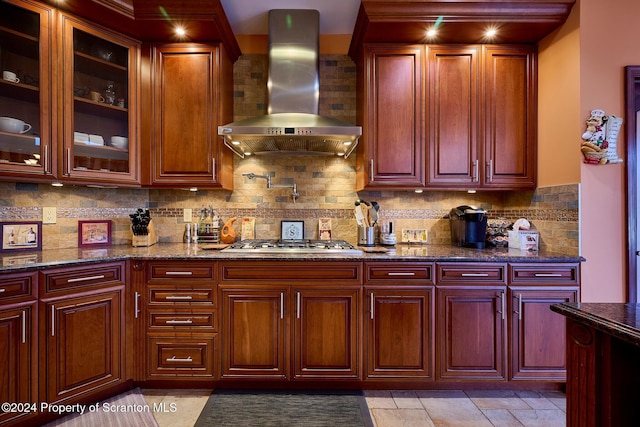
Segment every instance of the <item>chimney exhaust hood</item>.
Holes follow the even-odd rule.
[[[218,135],[223,136],[225,145],[242,158],[250,154],[323,155],[335,155],[347,157],[353,152],[362,133],[362,128],[334,119],[318,115],[319,93],[319,14],[318,10],[302,9],[275,9],[269,11],[269,39],[268,114],[238,121],[218,127]]]

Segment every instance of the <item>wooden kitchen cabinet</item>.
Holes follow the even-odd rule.
[[[197,44],[191,43],[170,44],[157,44],[145,47],[144,60],[150,62],[148,80],[143,96],[151,116],[143,118],[143,138],[149,145],[150,156],[145,158],[145,183],[157,187],[199,187],[233,189],[233,169],[232,152],[224,146],[222,139],[217,136],[217,126],[233,121],[233,65],[222,43]]]
[[[372,44],[365,46],[362,60],[357,61],[360,71],[358,75],[358,117],[363,130],[363,135],[357,148],[356,167],[356,190],[383,189],[422,188],[425,184],[424,100],[423,86],[424,76],[424,45],[414,45]]]
[[[480,107],[481,48],[478,44],[469,46],[428,46],[427,51],[428,77],[428,114],[427,119],[428,127],[428,186],[455,186],[462,183],[468,187],[478,185],[480,181],[480,164],[482,151],[479,146],[480,138],[479,134],[481,121],[479,115],[482,111]]]
[[[111,185],[138,186],[140,182],[138,136],[139,108],[139,79],[140,43],[116,33],[93,25],[66,14],[60,14],[60,50],[62,61],[60,73],[62,93],[60,109],[62,113],[58,148],[61,176],[65,181]],[[127,139],[124,145],[113,142],[112,137]]]
[[[0,275],[0,340],[3,350],[0,354],[0,375],[3,379],[0,383],[0,402],[38,404],[37,368],[38,364],[38,344],[36,298],[37,286],[37,277],[35,272],[27,273],[10,273]],[[1,411],[0,418],[0,425],[19,425],[33,417],[36,411],[32,410],[24,410],[20,409],[15,411]]]
[[[496,189],[514,189],[535,188],[537,168],[537,51],[534,45],[483,45],[484,74],[483,83],[483,108],[484,130],[483,141],[484,153],[481,179],[482,187]]]
[[[221,278],[219,290],[222,307],[222,379],[308,380],[321,379],[360,380],[361,338],[360,306],[361,302],[361,262],[223,262],[221,266]]]
[[[427,46],[428,79],[427,96],[429,104],[428,124],[427,128],[429,157],[427,187],[444,188],[481,188],[504,189],[536,188],[536,84],[536,48],[526,45],[472,45],[468,46]]]
[[[406,380],[415,379],[421,381],[433,381],[435,316],[435,296],[433,275],[434,267],[433,263],[405,263],[367,262],[365,266],[365,329],[366,380]]]
[[[289,333],[287,332],[289,304],[289,287],[268,287],[257,289],[234,288],[221,287],[223,338],[223,355],[222,378],[250,377],[265,379],[287,379],[289,375]]]
[[[14,72],[19,80],[16,82],[0,79],[0,116],[13,118],[21,120],[30,126],[28,130],[24,127],[18,130],[27,130],[22,133],[0,131],[0,177],[5,180],[39,181],[56,173],[56,155],[52,148],[52,133],[56,131],[57,109],[53,107],[57,95],[54,89],[52,56],[55,30],[54,10],[42,4],[17,0],[0,1],[0,70]]]
[[[436,376],[437,381],[468,380],[507,380],[507,304],[506,265],[498,263],[437,263],[437,317],[439,324],[437,331],[437,340],[439,347],[436,358],[437,371]]]
[[[218,328],[216,270],[216,263],[208,261],[185,262],[177,261],[153,261],[146,263],[146,282],[137,303],[141,310],[139,317],[144,319],[145,364],[143,377],[145,381],[164,380],[196,380],[211,381],[217,375],[216,362],[218,358]]]
[[[124,368],[125,336],[124,311],[125,283],[124,263],[117,262],[77,267],[50,269],[39,272],[40,294],[40,370],[39,375],[40,401],[50,403],[70,402],[123,386],[126,380]]]
[[[509,300],[511,323],[510,333],[511,365],[510,380],[543,380],[566,381],[566,318],[550,310],[551,305],[566,302],[575,302],[579,300],[579,266],[575,264],[546,264],[510,264]]]

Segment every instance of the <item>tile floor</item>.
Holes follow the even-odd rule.
[[[376,427],[411,427],[415,426],[458,427],[467,426],[474,427],[493,426],[560,427],[565,426],[566,399],[563,392],[549,391],[468,390],[391,391],[367,390],[364,394]],[[193,427],[212,390],[156,390],[144,389],[143,393],[149,405],[163,403],[168,411],[153,413],[160,427]],[[174,413],[170,410],[172,403],[175,408]]]

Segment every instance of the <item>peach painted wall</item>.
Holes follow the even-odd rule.
[[[624,91],[624,66],[640,64],[640,27],[637,20],[640,15],[640,3],[636,0],[608,0],[604,2],[582,0],[580,9],[581,53],[580,57],[581,77],[580,107],[582,116],[585,120],[591,109],[600,108],[608,114],[624,117],[625,100]],[[583,254],[587,260],[583,272],[585,286],[582,297],[583,301],[626,301],[626,251],[625,170],[627,166],[623,163],[603,166],[581,165],[582,198],[582,242]],[[618,139],[618,155],[624,159],[626,146],[624,131]]]

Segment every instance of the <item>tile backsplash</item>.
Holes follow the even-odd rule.
[[[161,242],[181,242],[184,228],[183,209],[192,209],[194,222],[199,217],[200,207],[211,205],[223,221],[236,216],[235,229],[239,233],[241,217],[256,217],[256,235],[260,238],[279,238],[281,220],[305,220],[305,237],[317,238],[318,218],[332,218],[332,237],[356,243],[356,224],[353,211],[355,199],[376,200],[381,207],[380,218],[381,222],[393,220],[397,231],[404,229],[427,229],[430,244],[450,244],[448,213],[452,207],[468,204],[487,209],[491,218],[504,218],[511,221],[524,216],[541,232],[540,247],[552,250],[559,249],[579,254],[579,185],[575,184],[543,188],[533,191],[468,193],[464,192],[426,191],[420,194],[407,191],[355,191],[355,155],[349,158],[288,156],[284,157],[265,156],[234,160],[234,191],[208,190],[193,192],[182,190],[150,189],[105,189],[76,186],[53,187],[46,185],[0,182],[0,221],[42,220],[42,207],[57,207],[57,223],[43,225],[43,248],[52,249],[77,247],[77,220],[112,219],[112,239],[114,244],[131,244],[129,215],[140,207],[149,208]],[[355,66],[347,55],[322,55],[320,62],[320,114],[355,124]],[[266,113],[267,55],[243,55],[234,66],[234,111],[236,120]],[[294,204],[290,188],[267,188],[265,179],[250,180],[242,174],[272,175],[272,184],[290,186],[295,183],[300,196]]]

